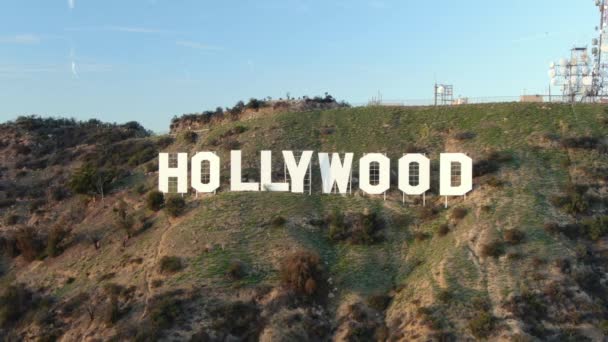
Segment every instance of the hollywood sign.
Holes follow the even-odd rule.
[[[283,160],[290,182],[273,182],[272,177],[272,151],[261,151],[260,160],[260,182],[242,182],[241,151],[233,150],[230,156],[230,191],[266,191],[304,193],[306,176],[310,180],[313,151],[303,151],[298,161],[292,151],[282,151]],[[471,158],[462,153],[440,153],[440,167],[439,192],[441,196],[463,196],[472,190],[472,171],[473,163]],[[429,159],[424,154],[405,154],[398,161],[398,188],[406,195],[422,195],[430,189],[431,168]],[[336,193],[345,194],[349,191],[349,186],[352,179],[353,153],[345,153],[343,158],[337,153],[318,153],[322,187],[322,193],[332,193],[332,189],[337,189]],[[390,159],[381,153],[368,153],[359,159],[359,189],[368,194],[375,195],[386,193],[390,187]],[[214,193],[220,186],[220,158],[214,152],[198,152],[191,157],[190,186],[199,193]],[[159,153],[159,191],[168,193],[170,178],[176,179],[177,193],[188,193],[188,153],[175,153],[171,162],[169,153]],[[459,184],[453,184],[453,170],[459,170]],[[410,183],[410,172],[418,174],[412,177],[418,181]],[[373,182],[370,176],[373,164],[375,172]],[[205,166],[203,173],[203,162]]]

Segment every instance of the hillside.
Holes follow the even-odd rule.
[[[608,336],[607,262],[608,258],[608,108],[604,106],[512,103],[445,107],[368,107],[280,113],[217,121],[204,132],[175,131],[176,136],[153,136],[136,123],[120,125],[48,119],[26,118],[0,125],[0,249],[4,252],[0,264],[0,335],[6,340],[99,341],[103,340],[282,341],[377,341],[478,340],[526,341],[543,340],[600,341]],[[401,193],[393,186],[385,199],[354,191],[351,196],[321,195],[318,164],[313,164],[313,195],[281,193],[229,193],[229,150],[242,149],[245,177],[259,178],[258,153],[262,149],[354,153],[384,152],[395,162],[404,152],[425,152],[432,161],[433,176],[425,207],[420,197],[410,196],[403,205]],[[171,195],[157,209],[152,201],[157,184],[157,152],[216,151],[222,160],[222,187],[216,195],[186,196],[184,209]],[[465,198],[449,198],[447,210],[437,192],[437,162],[441,152],[465,152],[474,159],[474,190]],[[276,180],[284,177],[280,158],[273,158]]]

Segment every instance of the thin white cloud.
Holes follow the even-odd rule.
[[[0,43],[9,44],[25,44],[23,45],[32,44],[36,44],[40,43],[40,37],[36,35],[32,34],[16,34],[18,35],[10,36],[6,36],[0,37]]]
[[[105,26],[97,27],[93,26],[91,27],[65,27],[63,31],[72,32],[92,32],[99,31],[118,32],[140,34],[165,34],[178,33],[178,32],[170,30],[151,28],[146,27],[128,26]]]
[[[24,74],[39,73],[52,72],[56,72],[60,70],[57,67],[52,65],[0,65],[0,75],[7,75]]]
[[[211,51],[220,51],[224,49],[221,47],[203,44],[198,42],[181,40],[180,41],[176,41],[176,45],[195,49]]]
[[[0,64],[0,76],[4,77],[7,76],[12,78],[25,77],[29,77],[37,74],[48,73],[64,73],[66,70],[66,65],[64,64]],[[112,70],[112,65],[95,63],[78,63],[75,61],[70,61],[68,68],[71,76],[77,77],[82,73],[95,73],[108,72]]]
[[[104,28],[107,30],[112,31],[122,32],[137,33],[145,33],[149,34],[160,33],[170,33],[171,31],[159,29],[155,29],[140,27],[117,26],[116,26],[109,26]]]
[[[69,9],[74,9],[75,7],[75,0],[67,0],[68,5]]]

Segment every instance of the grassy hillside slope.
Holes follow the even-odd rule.
[[[5,336],[35,338],[51,337],[66,341],[87,339],[192,340],[386,340],[601,340],[608,331],[608,294],[606,286],[608,141],[608,109],[599,105],[513,104],[418,108],[372,107],[278,114],[215,124],[209,132],[179,133],[175,139],[126,135],[106,143],[85,141],[35,156],[37,138],[31,128],[8,123],[0,127],[2,134],[3,247],[5,252],[0,283],[7,291],[0,299],[0,321]],[[392,187],[385,197],[364,195],[355,184],[352,196],[321,195],[318,163],[313,164],[312,195],[281,193],[229,193],[229,150],[242,149],[245,176],[259,178],[258,152],[263,149],[327,152],[354,152],[357,160],[363,153],[383,152],[392,159]],[[146,197],[156,186],[155,157],[131,158],[141,149],[170,152],[216,151],[222,160],[222,187],[216,195],[186,196],[186,210],[176,217],[146,207]],[[441,152],[465,152],[475,160],[475,189],[465,198],[449,198],[447,210],[437,192],[437,162]],[[109,167],[93,155],[105,151],[120,156],[122,144],[141,146],[127,157],[112,163],[123,168],[112,179],[102,201],[100,194],[76,195],[67,185],[76,170],[86,163]],[[426,206],[418,196],[402,197],[396,186],[396,160],[406,152],[424,152],[432,161],[432,189],[426,196]],[[117,224],[116,205],[122,199],[136,222],[128,233]],[[61,164],[46,163],[37,169],[27,166],[58,154],[60,150],[74,153]],[[49,244],[58,224],[68,231],[59,242],[59,253],[49,253]],[[292,261],[296,251],[307,251],[319,257],[319,264]],[[24,194],[17,191],[45,179],[42,194]],[[285,177],[278,152],[274,154],[274,175],[278,181]],[[40,245],[34,258],[25,256],[31,239]],[[59,200],[46,189],[65,188],[66,195]],[[16,141],[35,152],[17,153]],[[301,288],[289,281],[293,275],[306,282]],[[36,230],[35,238],[23,238],[28,226]],[[28,290],[21,294],[12,284]]]

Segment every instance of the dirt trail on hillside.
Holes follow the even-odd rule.
[[[181,222],[182,222],[184,218],[178,218],[174,219],[169,219],[166,221],[170,224],[163,230],[158,241],[153,257],[151,258],[146,266],[144,274],[144,283],[145,294],[144,292],[145,300],[144,309],[140,319],[142,319],[146,317],[148,310],[149,302],[154,292],[151,279],[150,278],[154,273],[164,249],[163,248],[169,231]]]

